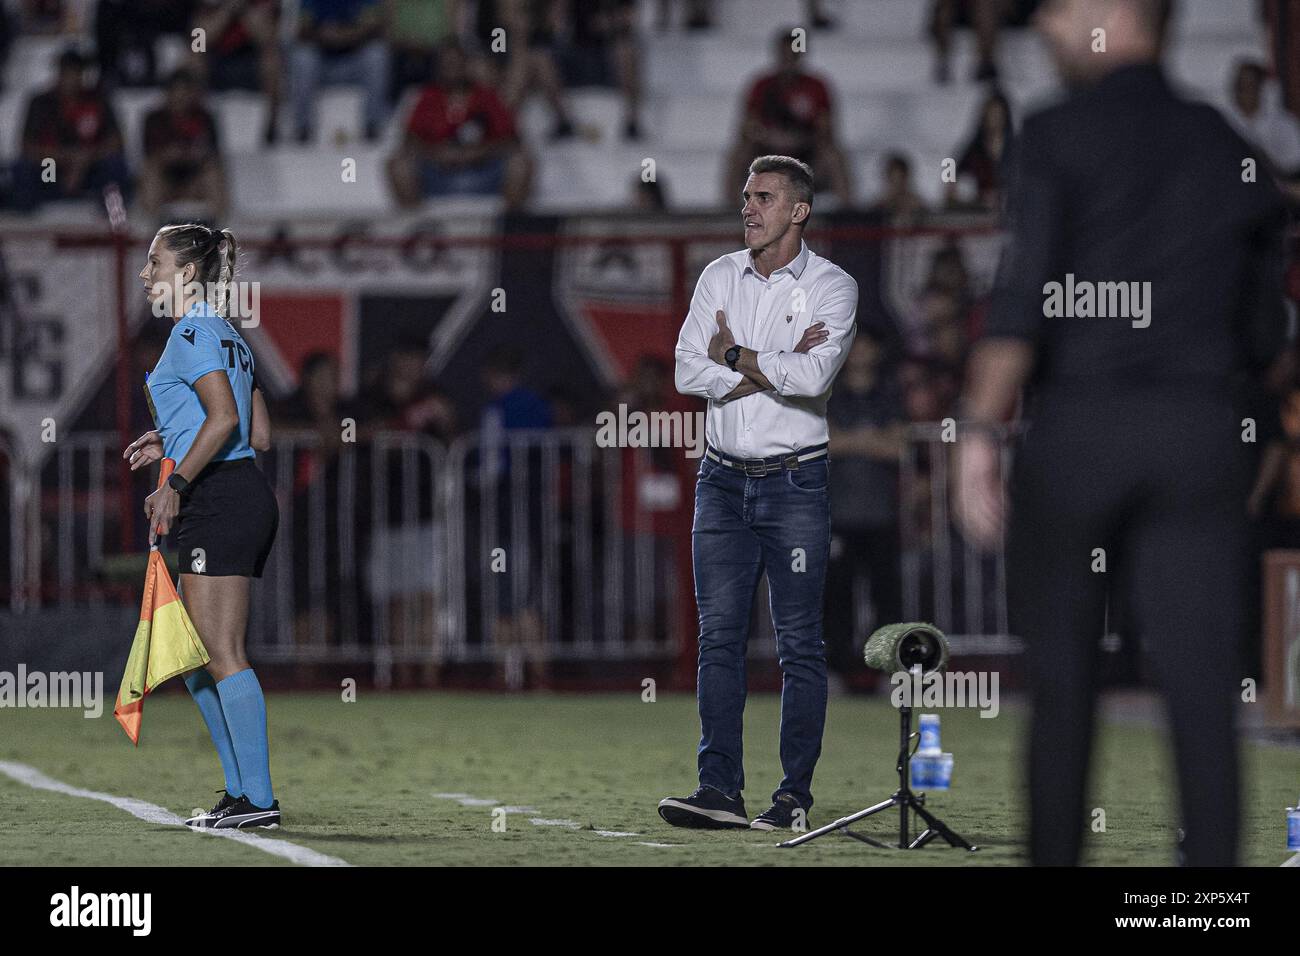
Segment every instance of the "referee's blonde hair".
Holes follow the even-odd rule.
[[[217,301],[211,304],[223,318],[229,319],[232,287],[237,267],[237,244],[233,233],[228,229],[217,230],[201,223],[186,223],[163,226],[157,235],[173,253],[178,268],[194,263],[196,267],[195,281],[207,288],[210,283],[214,287]]]

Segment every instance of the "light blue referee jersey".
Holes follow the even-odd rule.
[[[220,370],[226,373],[238,408],[239,426],[211,460],[223,461],[255,457],[250,444],[254,363],[252,353],[234,326],[219,316],[209,303],[200,300],[173,327],[163,352],[155,368],[146,377],[146,390],[157,428],[163,438],[164,455],[181,464],[207,415],[194,387],[196,381],[209,373]]]

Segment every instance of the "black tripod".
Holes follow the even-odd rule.
[[[917,795],[911,791],[909,784],[909,768],[912,755],[911,744],[911,706],[902,706],[900,710],[900,749],[897,767],[901,786],[889,799],[780,844],[781,847],[794,847],[835,831],[877,847],[891,849],[895,847],[847,829],[849,825],[897,805],[900,811],[899,842],[896,849],[914,849],[922,847],[939,835],[951,845],[974,852],[978,849],[950,829],[940,820],[924,808],[924,794]],[[927,828],[909,842],[909,809],[913,810],[927,823]]]

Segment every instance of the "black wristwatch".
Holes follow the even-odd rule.
[[[732,347],[728,348],[724,354],[724,359],[729,368],[733,371],[737,371],[736,364],[740,357],[741,353],[741,347],[737,345],[733,345]]]
[[[189,481],[179,474],[173,473],[168,479],[168,485],[179,494],[183,494],[189,486]]]

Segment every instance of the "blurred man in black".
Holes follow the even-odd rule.
[[[985,338],[972,354],[963,418],[977,423],[1005,422],[1023,385],[1030,386],[1029,428],[1015,456],[1007,562],[1014,632],[1027,639],[1033,708],[1029,761],[1032,863],[1077,864],[1089,811],[1084,802],[1104,601],[1116,568],[1168,707],[1181,792],[1184,861],[1191,866],[1234,864],[1238,832],[1237,756],[1234,719],[1245,602],[1249,451],[1240,410],[1241,384],[1281,352],[1286,327],[1280,292],[1283,207],[1258,155],[1209,107],[1183,100],[1170,89],[1158,64],[1170,0],[1048,0],[1037,21],[1072,91],[1068,99],[1025,120],[1007,198],[1009,234]],[[956,508],[967,536],[988,546],[998,541],[1003,515],[996,445],[979,427],[968,429],[957,445]],[[1138,787],[1149,768],[1129,767],[1130,782]],[[1094,52],[1099,30],[1104,30],[1105,52]]]

